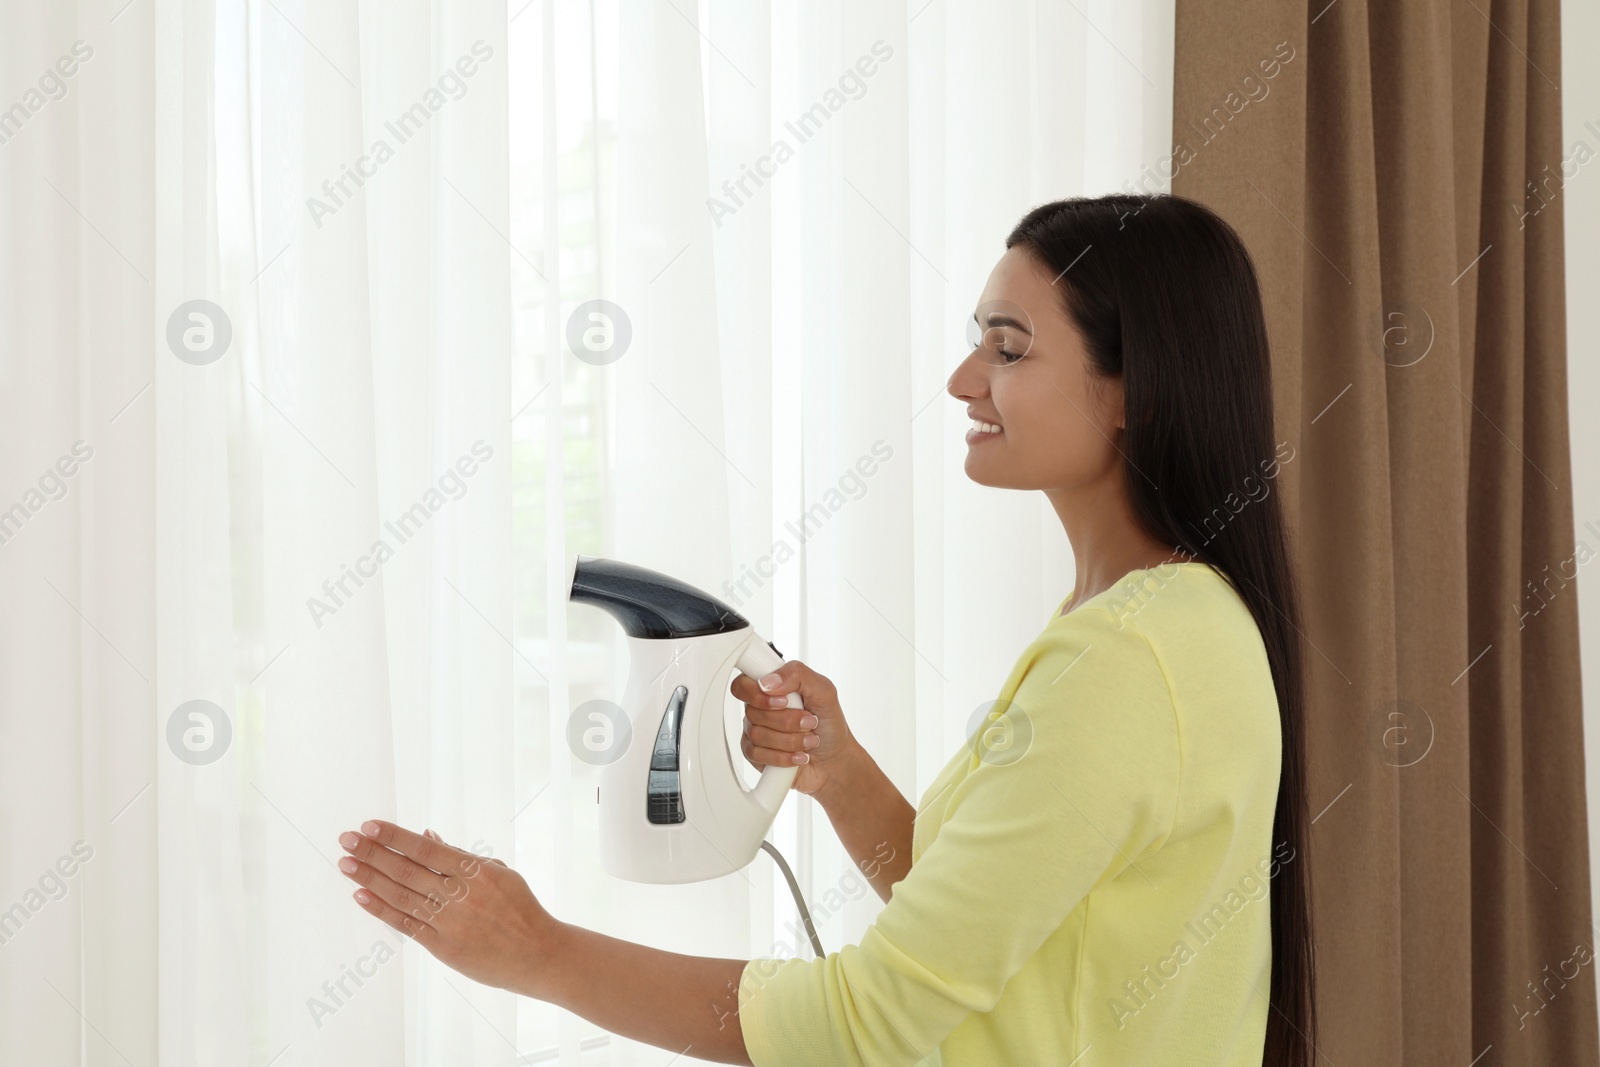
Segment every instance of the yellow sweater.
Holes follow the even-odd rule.
[[[918,803],[910,869],[859,943],[818,958],[752,959],[738,983],[739,1019],[755,1067],[787,1065],[949,1066],[1260,1065],[1267,1019],[1271,953],[1269,882],[1294,857],[1290,846],[1271,842],[1281,756],[1280,718],[1265,648],[1249,611],[1224,577],[1204,563],[1190,562],[1132,571],[1110,589],[1051,619],[1018,659],[977,737],[955,754]]]

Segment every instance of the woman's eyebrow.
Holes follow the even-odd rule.
[[[1031,337],[1032,333],[1024,324],[1006,315],[999,313],[990,313],[989,318],[989,328],[1001,326],[1007,326],[1017,329]],[[975,311],[972,317],[972,321],[982,326]]]

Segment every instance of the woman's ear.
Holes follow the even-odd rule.
[[[1100,379],[1096,394],[1107,421],[1114,429],[1125,430],[1126,418],[1126,406],[1122,378],[1119,376],[1111,379]]]

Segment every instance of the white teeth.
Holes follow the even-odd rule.
[[[973,419],[972,424],[973,428],[986,433],[997,433],[1002,431],[1000,425],[986,423],[979,420]]]

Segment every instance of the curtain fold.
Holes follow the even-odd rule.
[[[1324,1055],[1334,1063],[1594,1062],[1599,1055],[1593,980],[1579,975],[1593,946],[1579,681],[1571,472],[1567,427],[1563,237],[1559,193],[1534,186],[1545,166],[1561,167],[1559,4],[1543,0],[1385,5],[1339,0],[1303,8],[1248,1],[1227,11],[1177,6],[1174,137],[1184,144],[1172,191],[1210,204],[1242,232],[1260,271],[1273,347],[1280,436],[1297,450],[1284,478],[1307,623],[1313,875]]]

